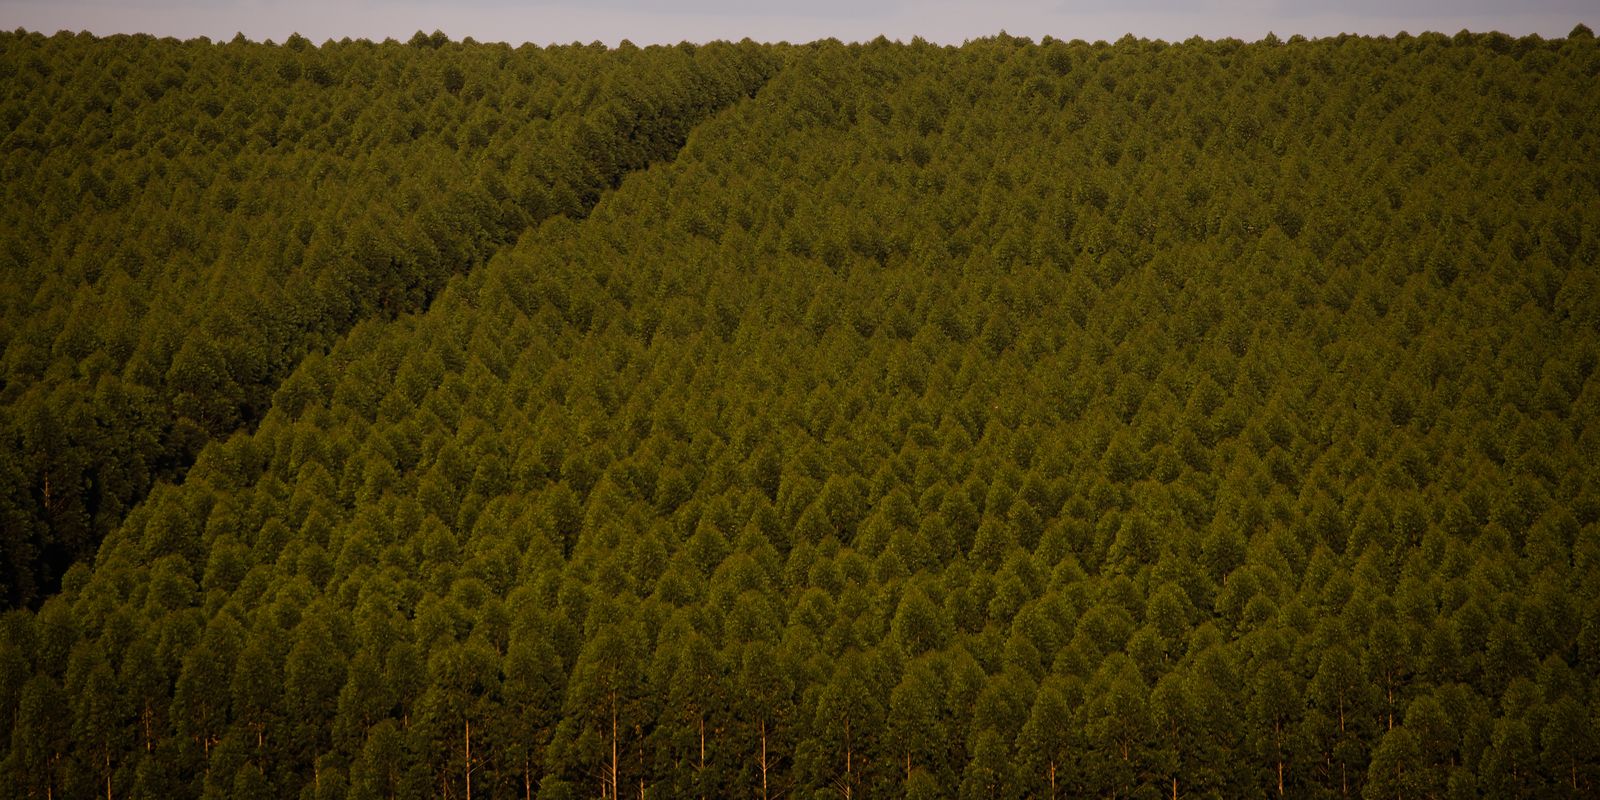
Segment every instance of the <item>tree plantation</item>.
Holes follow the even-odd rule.
[[[296,36],[281,46],[160,41],[147,37],[40,37],[4,35],[4,203],[0,210],[0,313],[0,471],[3,475],[0,604],[38,604],[72,561],[91,558],[97,543],[156,482],[179,481],[204,444],[260,422],[277,385],[308,352],[325,350],[358,321],[422,310],[452,275],[469,270],[531,225],[552,215],[581,217],[624,172],[671,154],[695,122],[758,87],[780,56],[748,46],[617,51],[450,44],[441,33],[400,44],[334,43],[318,49]]]
[[[1360,798],[1593,797],[1600,786],[1600,46],[1581,24],[1565,39],[1479,34],[1114,43],[985,37],[956,48],[905,42],[519,48],[419,35],[408,42],[263,43],[0,34],[1,91],[0,502],[7,610],[0,618],[0,797],[109,798]]]

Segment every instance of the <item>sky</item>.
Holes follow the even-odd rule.
[[[1201,0],[985,0],[976,3],[941,0],[595,0],[463,0],[442,3],[419,0],[0,0],[0,30],[88,31],[97,35],[140,32],[183,38],[203,36],[222,41],[242,32],[248,39],[282,41],[293,32],[319,43],[343,38],[408,39],[414,32],[442,30],[451,38],[541,44],[599,41],[612,46],[625,39],[639,45],[720,39],[803,42],[832,37],[845,41],[867,41],[879,35],[906,41],[916,36],[945,45],[1004,31],[1017,36],[1113,41],[1123,35],[1178,41],[1194,36],[1256,40],[1273,31],[1282,39],[1294,34],[1316,37],[1346,33],[1389,35],[1402,31],[1499,31],[1514,35],[1565,36],[1578,21],[1600,30],[1600,0]]]

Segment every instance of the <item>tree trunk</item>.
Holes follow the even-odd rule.
[[[1173,776],[1171,782],[1171,794],[1172,800],[1178,800],[1179,794],[1179,784],[1177,776]]]
[[[696,785],[699,790],[699,800],[705,800],[705,762],[706,744],[705,719],[703,711],[698,716],[699,748],[699,756],[696,775]]]
[[[768,800],[768,766],[766,722],[764,718],[760,723],[761,749],[761,755],[760,768],[762,780],[762,800]]]
[[[471,800],[472,796],[472,784],[471,780],[472,768],[471,748],[470,719],[464,719],[465,743],[465,758],[464,762],[465,772],[465,784],[466,800]]]
[[[1392,731],[1394,727],[1394,685],[1392,673],[1386,673],[1385,676],[1387,704],[1387,729]]]
[[[1279,798],[1284,797],[1284,782],[1283,778],[1284,766],[1282,758],[1282,742],[1283,736],[1281,720],[1274,720],[1274,739],[1276,752],[1277,790]]]
[[[611,797],[620,800],[618,777],[618,721],[617,702],[614,695],[611,702],[612,712],[612,746],[610,774]]]
[[[1056,762],[1052,759],[1049,763],[1048,773],[1051,792],[1051,800],[1055,800],[1057,791],[1056,786]]]
[[[848,718],[845,721],[846,767],[846,772],[845,795],[846,800],[851,800],[853,793],[853,780],[852,767],[853,753],[851,748],[849,723]]]

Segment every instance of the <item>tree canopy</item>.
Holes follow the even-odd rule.
[[[94,487],[98,425],[195,458],[154,459],[99,542],[38,608],[0,615],[0,776],[13,796],[585,797],[1588,796],[1600,782],[1600,282],[1600,50],[1586,30],[1557,41],[1489,34],[1095,43],[991,37],[954,47],[898,43],[525,49],[436,41],[262,45],[6,35],[7,268],[4,418],[14,444],[7,541],[47,541],[61,469]],[[51,87],[100,87],[112,103],[208,115],[190,83],[215,83],[221,143],[194,148],[207,180],[236,184],[236,210],[185,213],[211,190],[172,186],[191,127],[151,108],[145,128],[110,127],[103,159],[70,152],[105,106],[54,97]],[[123,142],[166,170],[113,207],[60,181],[137,175]],[[234,379],[238,342],[273,352],[254,384]],[[391,119],[403,141],[369,156],[359,121]],[[230,341],[210,321],[234,297],[255,301]],[[344,199],[322,206],[310,165],[324,163]],[[193,240],[155,257],[161,224]],[[363,263],[345,251],[373,239],[384,258]],[[78,263],[57,251],[98,230]],[[230,102],[284,107],[235,117]],[[140,427],[94,409],[132,409]],[[117,267],[145,252],[150,273]]]

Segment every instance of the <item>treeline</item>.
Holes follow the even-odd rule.
[[[259,427],[206,446],[181,486],[159,485],[39,610],[0,617],[0,711],[6,792],[19,797],[962,797],[1587,797],[1600,785],[1600,392],[1600,93],[1600,49],[1582,26],[1564,41],[1487,35],[1097,44],[992,37],[961,46],[820,43],[798,48],[759,93],[697,127],[673,161],[628,176],[583,219],[552,218],[480,268],[451,278],[426,312],[358,323],[328,351],[312,351],[278,388]]]
[[[52,591],[69,563],[90,557],[99,541],[157,481],[178,481],[204,444],[258,423],[279,383],[307,353],[326,349],[358,321],[421,310],[453,274],[463,273],[546,217],[581,217],[625,172],[672,156],[694,124],[758,88],[781,59],[779,51],[750,44],[638,49],[485,45],[419,34],[408,43],[329,42],[319,47],[296,35],[282,45],[60,34],[50,37],[20,32],[0,35],[0,157],[5,176],[0,218],[0,550],[0,605],[35,604]]]

